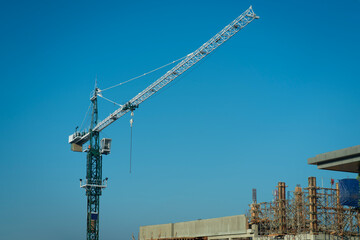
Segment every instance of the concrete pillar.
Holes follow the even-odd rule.
[[[338,234],[343,234],[343,211],[342,207],[340,203],[340,198],[339,183],[336,183],[336,191],[337,209],[337,218],[336,216],[337,224],[337,229]]]
[[[297,232],[301,232],[305,225],[304,209],[303,204],[303,195],[302,188],[300,187],[296,187],[295,190],[295,225],[297,229]]]
[[[311,234],[317,233],[318,229],[317,220],[317,195],[316,178],[314,177],[309,177],[308,179],[309,199],[309,205],[310,231]]]
[[[279,234],[285,234],[286,232],[286,187],[285,182],[279,182],[278,185],[278,209],[279,227]]]

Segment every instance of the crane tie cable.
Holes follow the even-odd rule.
[[[115,105],[117,105],[121,107],[124,106],[111,100],[103,96],[101,95],[103,94],[99,94],[96,96],[98,96],[114,104]]]
[[[92,103],[90,103],[87,111],[82,122],[80,126],[80,130],[81,130],[84,123],[88,115],[89,109],[90,111],[91,104]]]
[[[169,63],[155,69],[138,76],[125,81],[117,84],[115,85],[101,90],[101,92],[111,89],[124,84],[130,82],[139,78],[147,75],[151,73],[161,69],[174,63],[182,60],[188,56],[183,56],[185,57],[180,58]]]

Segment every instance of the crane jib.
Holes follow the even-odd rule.
[[[125,104],[116,110],[93,128],[92,131],[100,132],[101,131],[115,121],[120,118],[128,112],[133,110],[139,106],[143,102],[178,77],[218,47],[228,40],[244,27],[255,19],[260,18],[253,12],[251,5],[248,9],[213,37],[192,53],[188,54],[187,57],[145,89]],[[69,143],[73,143],[80,146],[87,142],[90,138],[90,133],[84,133],[76,132],[69,136]]]

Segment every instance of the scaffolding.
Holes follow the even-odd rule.
[[[287,235],[316,234],[323,234],[343,237],[343,239],[348,239],[352,237],[360,238],[360,211],[358,208],[343,206],[340,203],[339,187],[337,183],[335,188],[325,188],[316,186],[316,177],[308,177],[308,187],[302,188],[298,185],[295,190],[286,192],[286,184],[283,182],[279,182],[275,191],[274,200],[270,202],[264,202],[260,203],[254,202],[250,205],[250,224],[254,226],[258,232],[258,236],[268,236],[279,237]]]

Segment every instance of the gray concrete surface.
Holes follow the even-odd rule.
[[[349,237],[347,238],[339,236],[327,234],[320,233],[318,234],[307,234],[289,235],[285,235],[283,239],[286,240],[346,240],[359,240],[359,237]],[[276,240],[279,238],[268,236],[257,236],[253,237],[253,240]]]
[[[359,173],[360,167],[360,145],[355,146],[347,148],[330,152],[325,153],[317,155],[314,157],[308,159],[308,164],[317,165],[318,169],[332,170],[337,171],[348,172]]]
[[[141,226],[140,228],[139,239],[142,240],[156,239],[174,237],[193,237],[212,236],[229,235],[233,235],[246,234],[248,226],[247,221],[245,215],[237,215],[235,216],[223,217],[219,218],[199,220],[184,222],[164,224],[159,225]]]

